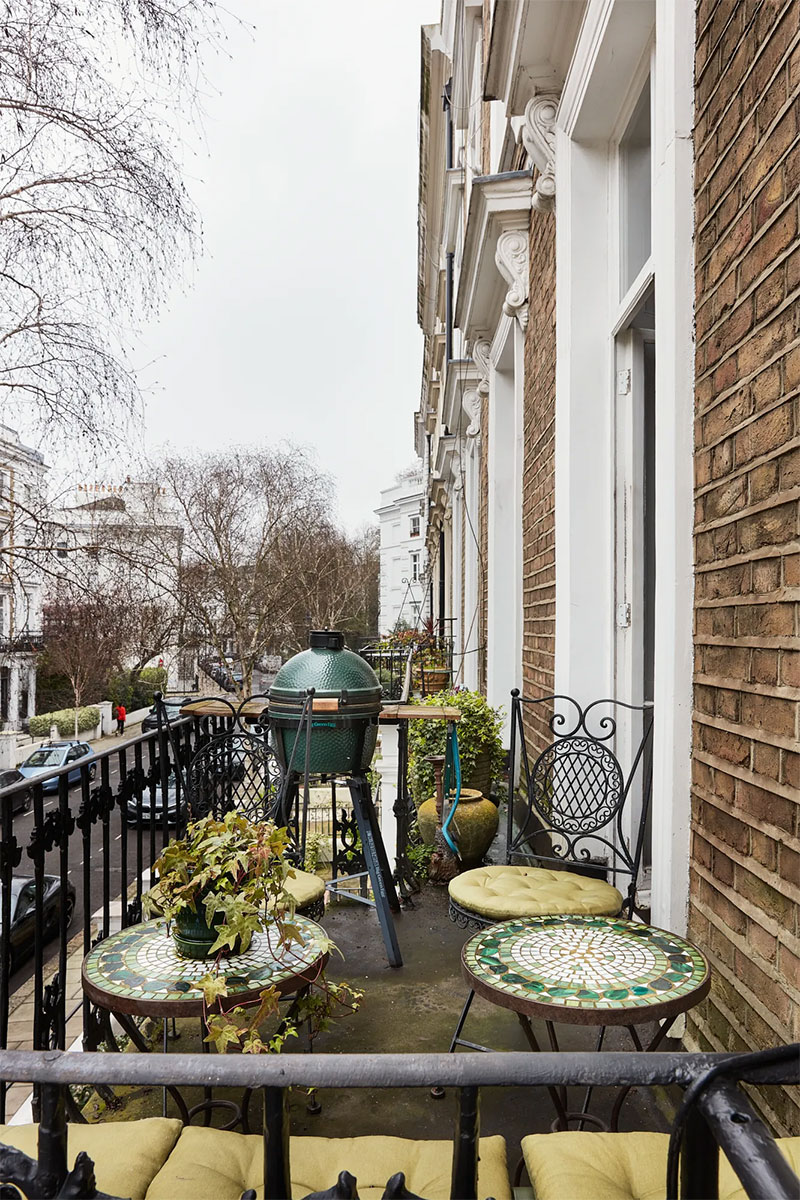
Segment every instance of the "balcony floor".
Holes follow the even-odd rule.
[[[352,900],[332,904],[323,922],[345,959],[332,955],[328,971],[332,979],[346,979],[365,991],[360,1011],[335,1023],[334,1028],[318,1038],[314,1049],[323,1052],[441,1052],[447,1049],[466,994],[460,971],[460,952],[467,935],[447,919],[447,892],[429,886],[396,921],[404,961],[403,968],[392,969],[387,965],[375,913]],[[303,1094],[292,1097],[292,1132],[332,1137],[372,1133],[421,1138],[451,1138],[455,1113],[453,1095],[437,1101],[425,1091],[388,1090],[384,1093],[354,1090],[320,1093],[322,1114],[309,1116]],[[555,1113],[544,1089],[483,1089],[481,1127],[483,1134],[503,1134],[508,1142],[510,1167],[514,1167],[523,1135],[547,1131]],[[514,1015],[476,998],[463,1036],[499,1050],[525,1050],[527,1045]],[[669,1097],[655,1097],[647,1090],[632,1090],[622,1110],[621,1129],[668,1130]],[[128,1102],[115,1112],[101,1112],[104,1119],[161,1114],[161,1093],[132,1094],[128,1091]],[[592,1049],[595,1033],[590,1028],[559,1026],[561,1049]],[[175,1050],[199,1050],[198,1022],[182,1020]],[[592,1111],[607,1117],[615,1092],[603,1088],[593,1096]],[[606,1042],[607,1048],[632,1049],[625,1030],[610,1030]],[[303,1038],[283,1052],[307,1049]],[[535,1026],[540,1044],[547,1045],[546,1031]],[[101,1116],[100,1105],[91,1103],[91,1116]],[[640,1036],[649,1037],[653,1027],[639,1027]],[[581,1107],[577,1089],[571,1100],[572,1107]],[[186,1092],[189,1104],[201,1099]]]

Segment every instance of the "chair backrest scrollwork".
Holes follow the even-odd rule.
[[[534,699],[523,698],[516,689],[512,693],[507,850],[507,861],[525,860],[530,863],[610,876],[615,884],[621,874],[627,881],[624,909],[631,912],[644,844],[652,785],[652,756],[653,704],[636,705],[610,699],[594,701],[584,708],[574,699],[560,694]],[[548,729],[548,742],[534,760],[528,752],[524,715],[539,713],[538,729]],[[627,718],[626,739],[632,762],[626,775],[615,752],[622,735],[620,720]],[[639,801],[638,818],[626,833],[623,814],[634,793]]]
[[[283,780],[283,773],[276,754],[267,741],[266,735],[234,728],[210,739],[194,757],[187,772],[187,796],[191,817],[196,818],[212,814],[218,818],[232,810],[238,811],[253,821],[262,821],[274,818]]]

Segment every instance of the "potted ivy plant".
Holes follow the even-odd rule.
[[[189,824],[184,838],[169,843],[153,867],[158,881],[142,899],[145,916],[157,915],[167,921],[177,952],[184,957],[210,959],[210,971],[195,984],[203,993],[203,1017],[207,1041],[224,1052],[229,1045],[250,1053],[278,1051],[306,1023],[311,1037],[327,1027],[340,1010],[352,1012],[358,1009],[362,994],[348,984],[328,981],[323,965],[304,994],[296,999],[291,1015],[284,1015],[270,1037],[263,1036],[264,1021],[279,1014],[280,995],[274,986],[263,989],[255,1002],[225,1006],[228,990],[225,968],[235,969],[235,956],[248,950],[253,935],[271,926],[276,930],[278,943],[288,949],[299,936],[294,921],[294,900],[284,887],[294,868],[286,857],[288,831],[269,822],[253,822],[233,810],[218,821],[211,815]],[[316,939],[325,959],[335,947],[325,936]]]
[[[253,934],[263,928],[266,911],[293,910],[293,902],[283,886],[292,867],[285,857],[289,832],[266,822],[252,822],[233,810],[219,820],[210,815],[189,825],[184,838],[168,843],[154,867],[159,880],[143,898],[144,913],[162,915],[170,924],[177,952],[183,957],[204,959],[219,953],[235,953],[247,951]]]

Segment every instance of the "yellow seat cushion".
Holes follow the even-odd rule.
[[[93,1161],[98,1190],[114,1196],[143,1200],[153,1179],[163,1167],[181,1134],[182,1124],[178,1119],[158,1118],[145,1118],[134,1121],[68,1125],[68,1166],[72,1168],[79,1153],[84,1150]],[[37,1159],[38,1125],[0,1125],[0,1143],[14,1147]]]
[[[365,1136],[352,1138],[292,1137],[290,1144],[292,1198],[270,1197],[270,1200],[296,1200],[334,1185],[340,1172],[346,1170],[356,1177],[360,1200],[376,1200],[383,1195],[387,1180],[398,1171],[404,1171],[408,1190],[429,1200],[449,1200],[453,1149],[451,1141],[419,1141],[387,1136]],[[259,1200],[263,1200],[263,1137],[189,1126],[184,1130],[172,1154],[147,1191],[147,1200],[239,1200],[243,1190],[254,1187]],[[504,1138],[496,1136],[480,1139],[478,1199],[511,1200],[512,1193],[507,1170]]]
[[[292,873],[288,875],[284,883],[285,890],[294,898],[297,910],[301,910],[317,902],[325,895],[325,882],[317,875],[294,868]]]
[[[618,889],[602,880],[573,873],[526,866],[511,866],[498,865],[476,868],[457,876],[449,883],[449,893],[452,900],[463,908],[492,920],[563,914],[616,915],[621,909],[623,898]]]
[[[522,1140],[522,1149],[535,1200],[641,1200],[664,1200],[669,1136],[665,1134],[641,1132],[627,1133],[597,1133],[588,1132],[563,1132],[529,1136]],[[746,1193],[725,1157],[720,1155],[719,1200],[746,1200]],[[800,1137],[778,1139],[778,1144],[796,1173],[800,1169]]]

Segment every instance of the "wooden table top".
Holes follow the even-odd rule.
[[[198,716],[232,716],[236,714],[255,717],[259,716],[268,709],[268,697],[249,699],[239,706],[236,701],[219,698],[203,698],[184,705],[181,709],[182,714]],[[461,719],[461,710],[453,706],[434,706],[391,703],[383,705],[379,715],[379,722],[390,723],[411,720],[444,720],[456,722]],[[325,698],[320,698],[320,704],[325,703]]]

